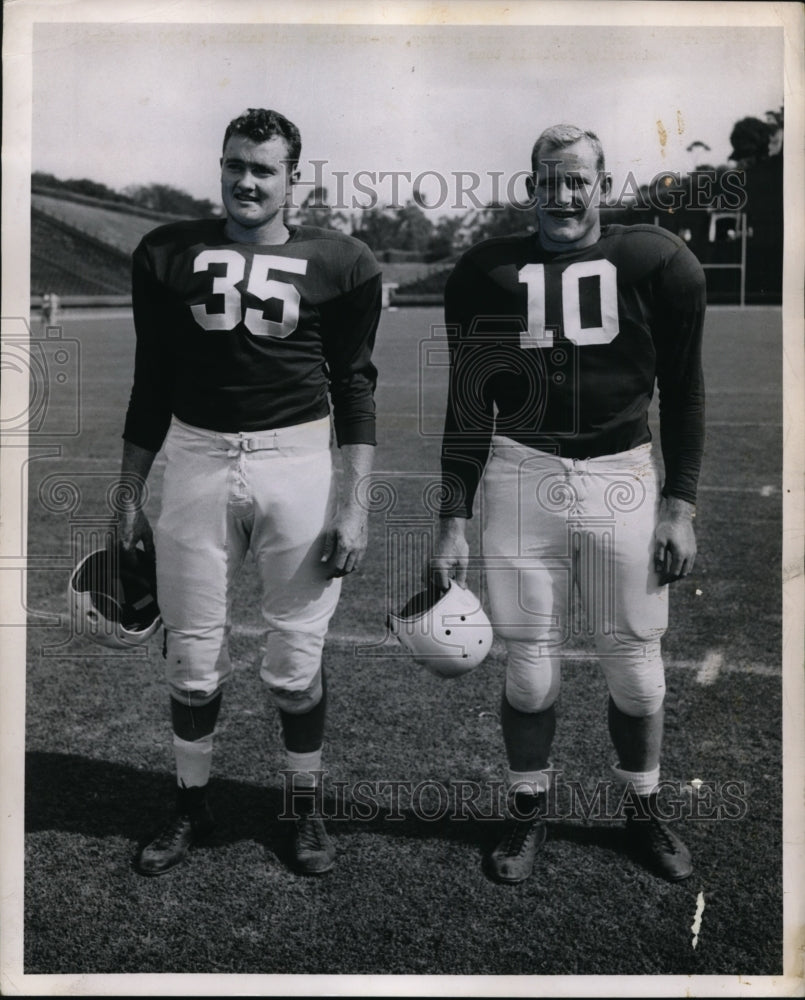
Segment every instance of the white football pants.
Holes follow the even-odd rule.
[[[204,704],[232,674],[227,641],[231,626],[232,586],[248,550],[254,555],[262,586],[261,608],[267,636],[260,674],[278,706],[290,712],[307,712],[321,697],[320,664],[325,635],[339,598],[341,578],[328,579],[321,558],[324,529],[336,508],[329,418],[300,425],[252,433],[221,433],[193,427],[173,419],[165,444],[166,461],[161,512],[155,529],[158,599],[166,631],[166,672],[172,695],[189,704]]]
[[[483,557],[493,626],[508,648],[506,691],[511,706],[527,712],[542,711],[555,701],[560,689],[560,662],[585,635],[592,639],[613,700],[625,714],[640,717],[652,714],[661,707],[665,690],[660,641],[668,622],[667,586],[660,586],[652,558],[659,499],[657,474],[649,443],[617,455],[581,460],[565,459],[526,447],[502,436],[493,436],[492,453],[483,477]]]

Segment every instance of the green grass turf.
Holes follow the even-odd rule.
[[[129,318],[65,321],[65,336],[81,343],[80,436],[56,440],[61,453],[30,462],[29,595],[26,740],[25,971],[31,974],[145,972],[586,975],[644,974],[776,975],[782,962],[780,632],[781,416],[779,311],[710,311],[706,342],[709,432],[697,523],[700,554],[693,577],[675,586],[667,641],[668,689],[664,776],[677,781],[740,782],[746,811],[740,818],[687,819],[684,832],[696,862],[696,874],[682,886],[660,882],[622,853],[618,823],[557,820],[534,877],[515,889],[494,884],[484,875],[483,860],[499,829],[495,818],[459,822],[418,817],[405,797],[399,815],[387,815],[388,793],[378,793],[378,813],[362,820],[352,813],[330,824],[340,853],[336,869],[323,880],[300,879],[285,865],[285,825],[278,820],[282,758],[276,716],[266,707],[254,664],[259,654],[259,618],[252,567],[248,563],[239,584],[232,652],[239,669],[224,698],[211,791],[220,823],[210,845],[194,851],[183,868],[157,880],[134,874],[129,861],[172,801],[171,744],[158,644],[135,656],[105,654],[70,635],[63,617],[72,546],[87,526],[108,518],[105,496],[116,475],[133,344]],[[414,309],[384,313],[377,349],[379,432],[370,548],[363,571],[346,582],[325,655],[332,683],[325,761],[331,781],[409,781],[437,815],[436,784],[462,778],[486,788],[504,777],[504,760],[497,714],[504,665],[498,645],[479,670],[455,682],[438,681],[403,657],[384,631],[386,610],[418,588],[421,549],[429,540],[428,489],[436,480],[445,370],[439,363],[438,310]],[[606,693],[601,674],[580,645],[565,670],[553,764],[589,793],[612,761],[604,720]],[[691,929],[700,892],[706,904],[695,949]],[[704,683],[699,669],[707,658],[722,665],[713,683]],[[50,399],[68,427],[74,402]],[[153,510],[159,499],[159,465],[153,474]],[[337,805],[329,785],[328,812]]]

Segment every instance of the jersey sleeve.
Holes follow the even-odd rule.
[[[353,270],[350,290],[322,306],[324,354],[327,364],[335,434],[338,445],[351,444],[376,444],[376,414],[374,396],[378,375],[372,356],[382,308],[382,275],[374,259],[367,251],[358,261]]]
[[[125,419],[123,439],[150,451],[157,452],[161,447],[171,421],[175,363],[167,348],[168,340],[166,333],[174,304],[163,285],[156,279],[143,243],[134,252],[132,263],[132,305],[136,339],[133,383]]]
[[[448,393],[441,452],[442,495],[439,516],[472,518],[475,495],[488,457],[494,421],[493,404],[488,387],[490,379],[484,376],[485,355],[482,334],[476,331],[477,320],[483,317],[479,287],[482,276],[471,262],[464,258],[457,265],[448,279],[445,291],[445,318],[450,356]]]
[[[704,272],[698,260],[688,248],[683,246],[677,251],[660,272],[657,289],[657,321],[653,330],[657,355],[657,383],[659,395],[660,439],[665,471],[663,494],[695,503],[703,451],[705,427],[705,395],[702,365],[702,340],[706,301],[706,286]]]

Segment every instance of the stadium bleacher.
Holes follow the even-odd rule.
[[[54,191],[34,187],[31,197],[31,298],[33,307],[41,306],[41,297],[48,292],[56,292],[64,306],[100,304],[111,301],[124,306],[130,299],[130,260],[132,252],[143,235],[161,223],[171,221],[172,216],[63,191]]]
[[[40,296],[48,292],[55,292],[62,297],[89,296],[108,294],[128,294],[130,282],[130,267],[126,258],[112,249],[105,249],[88,235],[68,228],[37,209],[31,209],[31,296]]]

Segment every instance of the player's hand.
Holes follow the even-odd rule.
[[[124,440],[120,479],[115,496],[117,543],[121,560],[131,566],[136,566],[138,545],[151,559],[155,561],[155,549],[152,528],[143,510],[147,495],[146,480],[157,453]]]
[[[117,520],[117,536],[119,549],[123,559],[134,558],[136,550],[139,544],[151,558],[155,558],[155,548],[152,528],[144,512],[138,508],[128,508],[119,512]]]
[[[357,571],[361,565],[368,541],[368,519],[366,511],[357,504],[346,506],[337,513],[325,532],[321,559],[321,563],[328,563],[328,577],[341,577]]]
[[[441,519],[434,551],[426,569],[424,582],[426,586],[434,586],[442,590],[448,590],[450,577],[454,578],[459,586],[465,589],[469,557],[469,548],[466,538],[466,522],[464,518],[451,517]]]
[[[695,510],[693,505],[678,498],[670,497],[662,499],[659,518],[655,531],[654,564],[662,585],[682,579],[691,572],[694,564],[697,550],[693,521]]]

